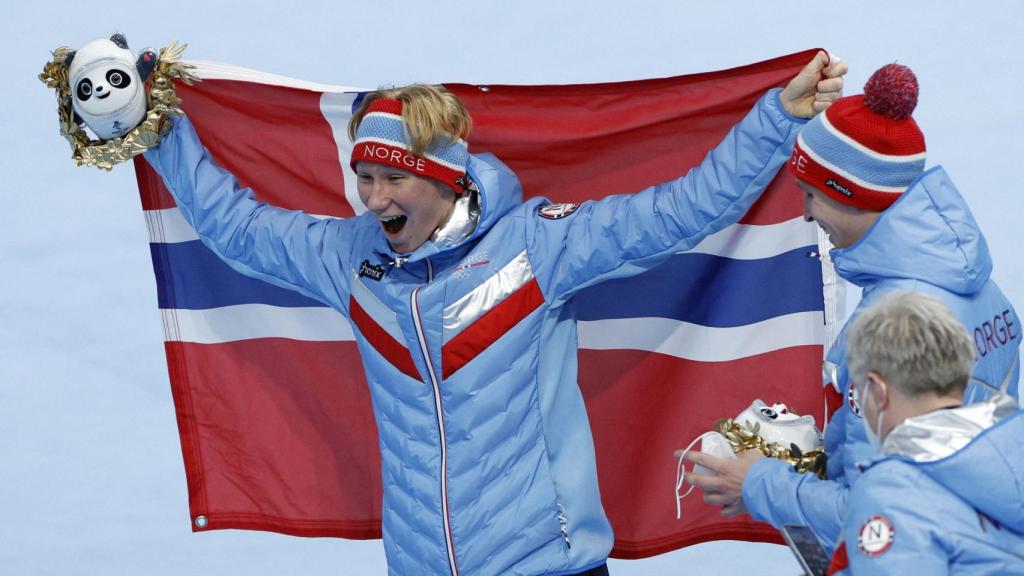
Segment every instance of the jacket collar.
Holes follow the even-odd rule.
[[[916,417],[910,418],[894,428],[886,437],[882,446],[882,455],[900,455],[918,462],[929,462],[947,457],[960,450],[981,433],[1016,411],[1019,407],[1014,399],[1007,395],[997,395],[991,400],[957,408],[936,410]]]
[[[987,243],[965,201],[941,167],[934,167],[921,175],[894,204],[882,213],[875,223],[858,242],[846,248],[831,250],[831,256],[839,276],[865,289],[885,279],[900,278],[920,280],[952,292],[963,295],[976,293],[989,279],[992,263]]]

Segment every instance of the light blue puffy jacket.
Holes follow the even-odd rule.
[[[887,435],[882,451],[892,454],[871,462],[851,491],[843,539],[849,570],[839,574],[868,575],[1024,575],[1024,444],[1024,415],[1012,398],[1007,402],[977,403],[963,408],[937,411],[910,420]],[[969,439],[968,443],[956,451],[953,447]]]
[[[604,563],[614,539],[600,500],[592,436],[577,379],[577,333],[571,297],[580,289],[605,280],[638,274],[741,218],[789,157],[801,121],[783,111],[776,91],[769,92],[695,170],[677,180],[642,191],[540,213],[549,201],[537,198],[524,202],[516,175],[490,154],[471,156],[467,171],[479,189],[481,212],[475,231],[465,240],[445,247],[429,240],[398,266],[377,220],[370,214],[347,219],[320,219],[262,204],[212,161],[187,119],[177,120],[171,134],[145,157],[161,176],[203,242],[238,271],[307,294],[339,310],[351,320],[369,384],[378,429],[383,472],[383,535],[390,574],[572,574]]]
[[[839,276],[863,288],[862,299],[830,350],[827,361],[837,366],[836,379],[840,391],[847,392],[850,385],[845,358],[846,331],[854,318],[884,295],[898,290],[927,293],[946,303],[974,337],[978,356],[972,375],[997,389],[1008,378],[1007,393],[1018,399],[1019,353],[1022,326],[1016,312],[991,278],[992,262],[986,242],[965,201],[940,166],[923,173],[894,204],[884,211],[870,230],[856,244],[830,252]],[[825,434],[828,480],[798,473],[781,461],[764,458],[751,466],[743,485],[743,501],[753,517],[779,527],[785,524],[808,524],[825,547],[834,549],[840,536],[849,488],[859,473],[855,464],[866,462],[874,456],[860,420],[847,403],[835,412]],[[972,382],[965,395],[967,402],[987,398],[985,387]]]

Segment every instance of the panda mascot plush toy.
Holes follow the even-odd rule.
[[[95,39],[65,56],[64,63],[67,67],[73,107],[77,120],[81,121],[101,139],[106,140],[123,136],[137,126],[145,118],[147,107],[145,83],[157,65],[157,53],[151,49],[144,49],[136,58],[131,52],[123,35],[116,33],[109,38]]]

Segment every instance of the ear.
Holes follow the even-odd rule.
[[[123,49],[127,49],[128,45],[126,39],[120,32],[116,32],[110,36],[110,39],[114,44]]]
[[[890,393],[888,389],[888,384],[882,376],[875,372],[869,372],[868,377],[872,382],[869,392],[872,398],[876,411],[882,411],[887,410],[890,402]]]
[[[72,50],[65,55],[63,63],[65,67],[70,67],[71,64],[77,52],[78,51]]]
[[[136,62],[136,68],[142,82],[146,82],[146,81],[155,68],[157,63],[157,52],[151,48],[146,48],[139,53]]]

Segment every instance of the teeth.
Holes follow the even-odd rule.
[[[399,232],[404,226],[407,219],[405,215],[394,215],[396,216],[383,217],[379,218],[381,225],[386,232],[393,234]]]

